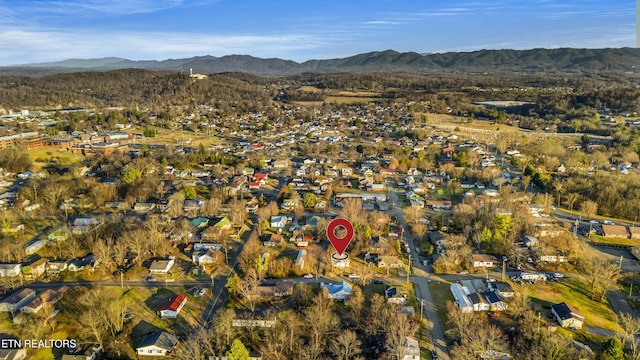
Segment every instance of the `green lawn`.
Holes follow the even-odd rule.
[[[597,327],[613,331],[617,331],[617,317],[606,300],[601,302],[591,300],[585,282],[579,279],[570,278],[557,282],[553,282],[535,285],[529,288],[529,294],[533,306],[538,306],[542,310],[550,313],[549,307],[553,304],[564,302],[579,309],[585,317],[585,325],[590,326]]]
[[[598,243],[614,245],[635,246],[640,246],[640,240],[635,239],[617,238],[609,238],[593,234],[592,233],[590,240],[595,243]]]

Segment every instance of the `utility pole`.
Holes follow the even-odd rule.
[[[420,320],[422,323],[423,315],[423,311],[424,299],[420,299]]]
[[[505,281],[506,271],[506,262],[507,261],[503,260],[502,272],[502,276],[501,281]]]
[[[410,253],[408,258],[409,260],[408,266],[407,277],[406,282],[409,283],[409,280],[411,268],[411,256]]]
[[[123,278],[123,271],[120,271],[121,289],[122,290],[124,289]]]
[[[623,257],[621,254],[619,264],[619,271],[622,272],[622,265],[623,261]]]

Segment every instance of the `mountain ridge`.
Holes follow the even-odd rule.
[[[454,52],[423,54],[415,52],[399,52],[391,49],[358,54],[349,57],[317,60],[313,59],[302,62],[277,58],[260,58],[249,55],[227,55],[219,57],[208,55],[177,59],[155,60],[132,60],[116,57],[109,57],[93,59],[69,59],[61,61],[7,66],[0,67],[0,75],[31,75],[86,71],[106,71],[130,68],[135,68],[159,71],[185,72],[192,68],[194,72],[207,74],[229,72],[242,72],[264,76],[279,76],[310,72],[410,72],[425,73],[438,71],[453,72],[490,72],[495,70],[517,72],[561,72],[570,73],[601,72],[639,72],[640,48],[609,48],[597,49],[575,48],[557,48],[553,49],[535,48],[526,50],[479,50],[467,52]]]

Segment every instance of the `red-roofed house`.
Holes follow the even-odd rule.
[[[264,180],[264,181],[268,180],[268,173],[258,172],[259,173],[255,173],[253,177],[255,181],[259,181]]]
[[[176,318],[183,307],[186,303],[187,299],[184,295],[175,295],[170,298],[168,302],[158,313],[160,317],[164,319],[167,318]]]
[[[450,145],[442,149],[443,154],[449,156],[450,156],[454,153],[455,149],[456,148],[452,145]]]

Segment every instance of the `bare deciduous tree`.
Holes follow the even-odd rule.
[[[633,315],[626,313],[622,313],[619,317],[619,324],[622,330],[622,335],[624,343],[631,348],[631,352],[630,357],[632,360],[636,360],[640,359],[640,354],[638,344],[636,337],[639,332],[640,334],[640,319],[633,316]]]
[[[331,353],[335,356],[335,359],[344,360],[349,360],[356,356],[360,354],[360,347],[361,343],[357,336],[355,332],[350,330],[342,330],[339,336],[333,337],[329,344],[329,349]]]

